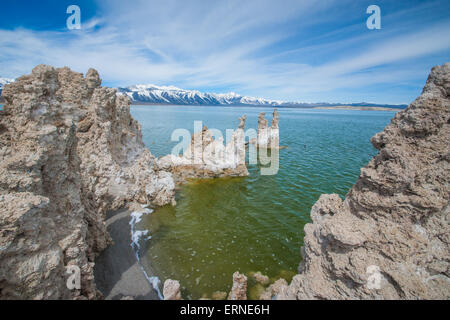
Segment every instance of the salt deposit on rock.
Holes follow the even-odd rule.
[[[6,103],[0,115],[0,299],[52,299],[87,298],[92,299],[101,297],[95,286],[93,275],[94,257],[109,244],[110,240],[105,228],[104,218],[107,209],[117,209],[130,200],[145,204],[163,205],[174,201],[174,183],[170,173],[160,170],[156,165],[156,160],[144,146],[139,124],[130,116],[128,98],[117,97],[114,89],[100,87],[101,81],[96,70],[90,69],[85,77],[66,68],[57,69],[44,65],[38,65],[31,73],[4,87],[3,93]],[[72,290],[67,287],[66,281],[70,275],[65,273],[68,265],[78,266],[81,273],[81,288]]]

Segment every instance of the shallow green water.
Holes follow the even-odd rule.
[[[280,170],[276,176],[261,176],[257,165],[249,166],[250,176],[243,178],[230,178],[199,181],[183,186],[177,194],[177,207],[163,207],[144,217],[138,226],[139,229],[149,229],[152,238],[144,244],[141,262],[149,273],[157,275],[163,281],[169,278],[181,281],[183,298],[195,299],[205,296],[210,297],[214,291],[229,291],[232,283],[232,275],[236,270],[245,273],[260,271],[273,279],[283,277],[289,280],[296,271],[301,258],[300,253],[304,234],[303,226],[310,221],[309,213],[312,206],[322,193],[337,193],[344,197],[357,178],[360,170],[376,153],[369,140],[377,132],[383,130],[395,113],[382,111],[317,110],[310,109],[280,109],[280,144],[289,146],[280,152]],[[193,120],[201,120],[210,128],[224,129],[237,127],[239,115],[247,114],[246,129],[257,126],[257,116],[260,111],[266,111],[266,118],[271,119],[272,108],[236,107],[133,106],[131,106],[132,115],[142,124],[144,141],[154,155],[159,156],[167,154],[177,142],[170,142],[171,132],[177,128],[186,128],[193,132]],[[250,282],[250,297],[256,297],[255,288]]]

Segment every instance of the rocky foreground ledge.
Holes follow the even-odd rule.
[[[305,225],[305,237],[302,252],[303,260],[299,268],[300,274],[294,277],[289,286],[285,285],[270,293],[274,299],[450,299],[450,249],[449,209],[450,155],[450,62],[433,68],[421,95],[403,111],[397,113],[385,130],[372,138],[371,143],[380,151],[361,172],[359,178],[343,202],[337,194],[322,195],[311,210],[312,223]]]
[[[44,65],[38,65],[30,74],[18,78],[16,82],[6,85],[2,93],[5,100],[4,111],[0,113],[0,299],[41,299],[102,298],[95,285],[93,272],[94,258],[111,242],[105,226],[105,210],[115,210],[130,202],[159,206],[174,202],[174,184],[171,173],[158,169],[155,159],[144,146],[139,123],[130,116],[128,97],[116,97],[116,90],[102,87],[98,72],[90,68],[85,77],[66,68],[57,69]],[[72,265],[81,268],[81,288],[77,290],[68,290],[66,283],[68,276],[66,267]]]

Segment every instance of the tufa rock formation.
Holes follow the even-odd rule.
[[[163,290],[163,294],[164,300],[182,300],[180,289],[180,283],[176,280],[167,279],[164,283]]]
[[[272,284],[261,294],[260,299],[263,300],[270,300],[277,299],[279,294],[285,290],[287,289],[288,284],[286,280],[281,278],[276,281]]]
[[[268,122],[265,118],[265,112],[259,113],[258,119],[257,140],[252,140],[251,143],[256,144],[258,148],[262,148],[277,149],[279,148],[279,115],[277,110],[275,107],[273,114],[272,123],[270,127],[268,126]]]
[[[343,202],[338,195],[322,195],[311,210],[312,223],[305,225],[305,237],[302,252],[303,260],[299,268],[300,274],[295,276],[290,285],[278,290],[275,298],[282,299],[450,299],[449,207],[450,155],[449,145],[450,137],[450,62],[433,68],[421,95],[403,111],[398,112],[384,131],[375,135],[370,141],[380,151],[361,172],[359,178]]]
[[[264,275],[259,271],[257,272],[250,272],[249,275],[252,278],[257,282],[264,286],[269,284],[270,282],[270,280],[268,276]]]
[[[55,69],[45,65],[38,65],[31,73],[4,87],[3,93],[6,103],[0,117],[0,299],[93,299],[101,297],[95,286],[93,275],[94,257],[109,244],[110,239],[105,229],[104,218],[107,209],[116,209],[130,201],[160,205],[172,202],[174,195],[174,183],[170,173],[158,169],[155,159],[143,145],[139,124],[130,116],[128,98],[117,97],[114,89],[100,87],[101,81],[96,70],[90,69],[85,77],[66,68]],[[70,275],[66,273],[66,266],[81,270],[81,286],[74,285],[75,289],[69,289],[66,283]]]
[[[233,283],[232,288],[228,296],[228,300],[247,300],[247,277],[243,274],[238,273],[240,272],[235,272],[233,275]]]
[[[245,115],[238,119],[240,122],[237,129],[232,134],[231,141],[224,145],[223,138],[213,139],[213,132],[203,125],[202,131],[194,134],[191,139],[191,142],[184,154],[179,156],[171,154],[165,156],[158,160],[158,164],[160,168],[171,172],[174,178],[177,183],[184,183],[187,179],[196,178],[209,178],[231,176],[247,176],[248,174],[245,162],[245,140],[244,129],[246,117]]]

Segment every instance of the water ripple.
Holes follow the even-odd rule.
[[[343,197],[356,180],[363,165],[367,164],[376,151],[370,144],[369,138],[385,127],[394,114],[388,112],[280,109],[280,128],[281,144],[289,147],[280,151],[280,170],[276,176],[261,176],[257,165],[249,166],[250,177],[241,178],[228,178],[194,182],[182,187],[177,196],[177,206],[160,208],[140,222],[149,229],[152,236],[143,263],[164,281],[168,278],[179,279],[182,286],[183,296],[187,298],[199,298],[218,290],[227,291],[231,288],[232,273],[238,270],[245,273],[260,271],[272,278],[283,277],[288,278],[294,274],[301,259],[300,250],[303,239],[303,226],[310,221],[309,214],[311,207],[322,193],[336,193]],[[144,142],[156,156],[167,154],[177,142],[169,142],[172,130],[179,128],[193,129],[193,120],[202,120],[208,127],[223,130],[237,127],[237,118],[245,113],[247,117],[246,128],[256,127],[258,112],[265,111],[268,115],[271,110],[266,108],[232,107],[221,108],[154,106],[133,106],[131,110],[134,117],[142,124]]]

